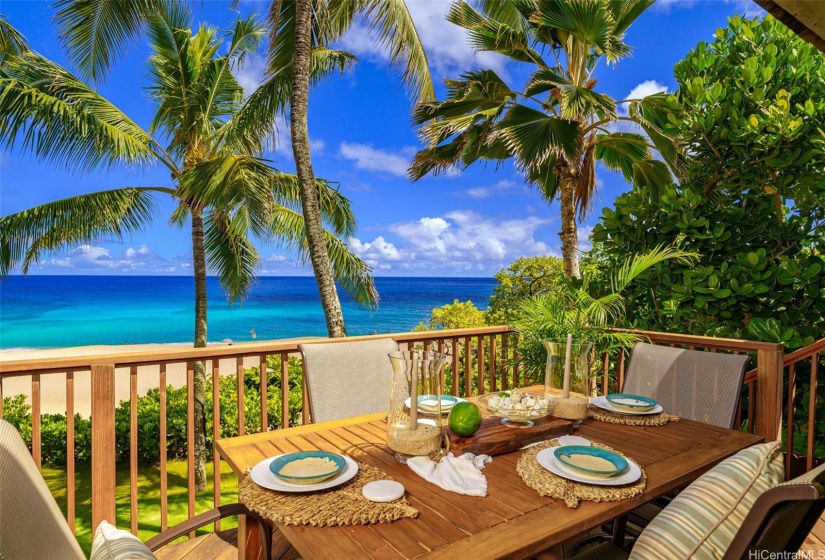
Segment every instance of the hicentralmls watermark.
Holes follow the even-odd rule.
[[[748,551],[748,560],[825,560],[825,550],[811,551],[783,552],[773,552],[765,550],[752,551]]]

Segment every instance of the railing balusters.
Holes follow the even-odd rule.
[[[502,390],[507,390],[509,387],[510,364],[509,359],[510,358],[509,351],[509,333],[502,333],[502,375],[501,386]]]
[[[786,424],[786,442],[785,465],[785,477],[788,481],[791,477],[791,467],[793,454],[794,418],[794,409],[793,404],[795,399],[796,387],[796,363],[789,365],[789,375],[787,407]]]
[[[497,344],[496,335],[490,335],[489,345],[490,365],[490,389],[492,392],[496,392],[497,376],[497,365],[496,354],[497,350],[496,348]]]
[[[212,363],[212,407],[213,423],[212,427],[213,447],[213,506],[217,507],[221,505],[221,473],[220,454],[213,444],[220,439],[221,424],[220,419],[220,369],[219,360],[213,358]],[[214,522],[214,530],[219,531],[221,527],[221,521],[219,519]]]
[[[756,399],[755,395],[756,391],[756,383],[758,382],[754,380],[749,383],[748,392],[749,397],[747,410],[748,414],[748,433],[755,433],[755,413]]]
[[[621,392],[623,388],[624,384],[625,368],[625,353],[624,349],[620,349],[618,353],[618,362],[617,391]]]
[[[40,374],[33,374],[31,382],[31,407],[32,429],[32,455],[38,469],[41,469],[42,456],[41,441],[41,406],[40,383]]]
[[[91,466],[92,476],[92,527],[97,527],[104,519],[116,525],[116,456],[115,433],[115,365],[92,365],[91,370],[91,414],[92,448]]]
[[[76,514],[75,468],[74,399],[74,371],[67,371],[66,376],[66,420],[67,424],[66,439],[66,458],[67,462],[66,467],[67,499],[67,519],[71,532],[75,534]],[[0,395],[0,401],[2,401],[2,395]]]
[[[609,391],[609,354],[606,352],[602,354],[602,395],[607,395]]]
[[[518,334],[514,335],[513,348],[513,358],[514,362],[513,377],[513,387],[517,388],[520,387],[520,368],[518,346]]]
[[[238,435],[245,435],[245,413],[244,406],[245,402],[244,393],[244,377],[243,358],[241,357],[236,358],[237,394],[238,418]]]
[[[167,370],[167,366],[166,362],[162,362],[159,367],[159,422],[160,436],[159,440],[160,478],[160,502],[161,510],[160,514],[162,531],[168,529],[168,486],[167,469],[166,465],[167,461],[167,382],[166,378]]]
[[[485,387],[485,363],[484,340],[483,334],[482,335],[477,336],[477,365],[478,377],[477,394],[481,395],[486,392]]]
[[[452,337],[451,341],[452,359],[452,396],[459,396],[459,352],[458,339]]]
[[[268,412],[267,408],[268,390],[268,373],[267,358],[266,354],[261,354],[259,357],[259,369],[261,381],[260,391],[261,405],[261,426],[260,431],[263,432],[268,431]]]
[[[137,470],[138,456],[137,433],[138,429],[137,414],[137,366],[130,366],[130,432],[129,436],[130,444],[130,458],[129,462],[130,478],[130,529],[133,535],[137,535],[138,528],[137,495]]]
[[[187,478],[188,500],[188,513],[189,519],[195,515],[195,469],[194,454],[195,450],[194,439],[194,362],[188,360],[187,366]],[[190,539],[195,537],[194,531],[189,533]]]
[[[4,397],[3,390],[3,379],[4,378],[0,377],[0,419],[3,419],[4,415],[3,406],[3,401]]]
[[[472,392],[472,352],[471,339],[468,335],[464,340],[464,398],[471,396]]]
[[[808,471],[812,470],[814,466],[815,445],[814,444],[816,436],[816,405],[818,386],[818,373],[819,357],[816,352],[811,358],[811,364],[810,369],[811,373],[809,391],[809,405],[808,428],[807,455],[807,460],[806,467]]]
[[[289,427],[290,423],[289,394],[289,369],[288,354],[283,351],[280,355],[281,394],[281,427],[284,428]]]

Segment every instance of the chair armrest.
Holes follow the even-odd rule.
[[[270,560],[272,543],[272,529],[265,519],[258,514],[250,510],[240,503],[235,503],[220,506],[195,516],[160,533],[146,542],[146,546],[153,552],[159,548],[196,529],[228,516],[244,515],[255,520],[259,527],[264,545],[264,560]]]

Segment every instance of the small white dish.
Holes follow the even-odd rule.
[[[567,479],[582,483],[603,486],[619,486],[629,484],[637,481],[641,476],[641,468],[633,461],[628,459],[628,467],[624,472],[617,476],[606,478],[592,477],[566,469],[554,456],[555,446],[541,450],[535,457],[541,466],[556,475]]]
[[[596,397],[593,397],[590,402],[594,405],[600,408],[614,413],[626,415],[646,415],[657,414],[663,412],[662,405],[658,404],[650,410],[646,411],[632,411],[619,409],[611,405],[604,396],[600,396]]]
[[[585,446],[589,447],[592,446],[591,441],[585,438],[580,436],[570,435],[566,435],[556,438],[560,446]]]
[[[257,484],[265,488],[282,492],[289,492],[302,493],[318,491],[334,487],[344,483],[352,479],[358,473],[358,465],[354,460],[347,456],[343,455],[346,465],[340,473],[333,477],[315,484],[296,484],[287,482],[279,478],[271,472],[269,465],[273,460],[280,456],[271,457],[264,460],[255,465],[251,471],[249,477]]]
[[[368,483],[362,488],[362,495],[368,500],[379,503],[390,502],[400,498],[405,494],[405,489],[403,485],[397,481],[385,480],[381,480]]]

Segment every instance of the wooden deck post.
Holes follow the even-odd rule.
[[[116,487],[115,410],[115,365],[96,365],[91,367],[91,393],[92,481],[92,531],[103,520],[116,525],[115,491]]]
[[[764,438],[766,442],[776,441],[781,438],[780,434],[782,422],[782,398],[784,367],[784,347],[777,344],[775,349],[759,349],[757,355],[757,401],[755,409],[756,413],[756,433]]]

